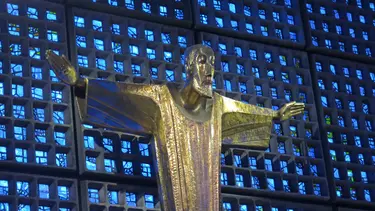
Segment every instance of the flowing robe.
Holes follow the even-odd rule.
[[[275,111],[247,104],[227,98],[215,93],[213,97],[211,118],[201,123],[184,114],[174,101],[169,89],[166,85],[147,85],[118,83],[99,80],[86,80],[86,89],[84,94],[77,98],[81,119],[100,126],[134,132],[146,132],[154,135],[154,143],[157,165],[157,177],[162,204],[165,211],[220,211],[220,158],[222,142],[227,144],[267,148],[269,141],[272,122],[272,118],[276,115]]]

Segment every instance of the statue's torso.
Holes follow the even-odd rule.
[[[219,210],[219,180],[220,164],[221,140],[221,111],[220,98],[214,99],[210,120],[202,122],[196,121],[192,117],[187,117],[175,103],[167,87],[163,87],[160,96],[160,102],[159,106],[160,112],[160,117],[157,130],[155,134],[155,144],[157,155],[158,167],[158,171],[160,179],[160,184],[165,197],[164,202],[165,210],[200,210],[204,211],[213,210]]]

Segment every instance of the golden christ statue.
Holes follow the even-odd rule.
[[[268,148],[273,119],[285,120],[304,111],[304,104],[293,102],[287,104],[277,111],[236,101],[213,92],[212,85],[215,57],[212,49],[202,45],[195,45],[188,48],[185,53],[186,83],[181,90],[172,85],[155,85],[119,83],[101,80],[79,79],[75,70],[65,56],[60,57],[51,51],[47,51],[47,58],[52,68],[56,74],[63,82],[73,86],[82,120],[104,127],[124,130],[132,132],[145,132],[153,134],[157,166],[157,177],[162,204],[162,208],[166,211],[221,211],[220,198],[220,157],[222,143],[238,146]]]

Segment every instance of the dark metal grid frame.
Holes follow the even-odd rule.
[[[39,1],[33,0],[25,3],[19,0],[11,0],[7,1],[2,1],[0,6],[1,10],[0,16],[1,32],[0,38],[2,45],[2,49],[0,53],[0,59],[2,63],[2,68],[1,81],[4,86],[4,93],[1,97],[1,103],[4,108],[4,112],[1,118],[2,125],[5,125],[6,137],[2,139],[0,146],[7,146],[7,160],[1,161],[0,165],[9,168],[17,168],[42,169],[53,172],[56,169],[73,172],[76,168],[71,106],[71,96],[69,87],[61,83],[52,75],[44,55],[45,51],[49,49],[56,50],[63,54],[67,54],[67,48],[65,15],[65,11],[62,5],[46,2],[41,5]],[[15,148],[25,149],[27,154],[27,164],[23,164],[15,162]],[[35,150],[47,152],[46,165],[37,164],[36,159]],[[24,128],[26,140],[16,140],[14,129],[15,126]],[[7,3],[18,5],[19,16],[12,16],[7,13]],[[16,118],[12,105],[19,105],[23,106],[25,114],[24,118]],[[28,18],[26,13],[28,6],[34,8],[38,8],[38,20]],[[55,30],[58,35],[59,42],[52,42],[47,40],[47,29]],[[12,84],[23,86],[23,96],[13,96],[12,93]],[[34,129],[39,129],[45,131],[45,143],[36,139]],[[30,47],[36,47],[40,49],[40,59],[30,57],[29,52]],[[20,36],[13,36],[8,34],[8,24],[15,24]],[[67,165],[60,167],[56,165],[56,156],[60,155],[64,157],[65,153]],[[37,35],[39,39],[33,39],[29,37],[29,29],[26,27],[33,27],[38,28]],[[56,12],[56,21],[46,21],[46,10]],[[42,90],[40,98],[36,98],[32,99],[32,88],[38,88]],[[36,119],[35,109],[42,109],[44,112],[44,119]],[[60,132],[65,134],[65,139],[60,142],[54,136],[54,132]],[[12,64],[21,67],[22,72],[12,72]],[[54,111],[63,112],[58,115],[63,115],[63,120],[57,121]],[[13,49],[15,49],[14,44],[20,44],[20,52],[14,55]],[[38,76],[32,74],[31,69],[35,67],[41,71]],[[60,97],[52,96],[53,91]],[[19,90],[13,90],[15,93]]]
[[[18,173],[0,172],[0,180],[7,181],[7,189],[4,189],[3,185],[1,192],[6,191],[7,195],[0,194],[0,206],[3,205],[2,210],[8,210],[27,209],[24,205],[29,205],[30,210],[42,210],[41,206],[50,208],[51,211],[57,211],[66,208],[72,211],[79,211],[77,184],[76,180],[56,177],[50,177],[39,175],[22,174]],[[40,190],[39,187],[40,184],[48,186],[48,190]],[[6,209],[4,202],[8,204],[9,209]],[[29,190],[24,192],[23,188],[27,188]],[[61,189],[59,194],[59,185]],[[21,184],[17,184],[18,181]]]
[[[325,142],[327,154],[326,163],[331,163],[331,168],[328,176],[332,181],[332,198],[340,203],[347,203],[353,197],[358,198],[349,203],[356,204],[360,204],[367,207],[371,206],[365,197],[365,190],[369,191],[370,200],[374,202],[374,162],[373,157],[375,154],[374,148],[368,140],[375,137],[375,133],[366,129],[366,119],[374,127],[375,120],[374,115],[374,107],[375,103],[372,91],[374,84],[370,77],[370,73],[374,73],[375,67],[368,65],[326,56],[312,55],[310,60],[312,68],[315,84],[315,96],[319,105],[323,105],[318,109],[321,126],[322,135],[327,142]],[[355,129],[350,118],[356,118],[358,121],[359,128]],[[352,94],[347,93],[346,84],[353,86]],[[368,104],[368,114],[364,113],[362,103]],[[363,87],[365,91],[364,96],[360,95],[360,87]],[[327,104],[326,106],[321,97],[327,97]],[[336,196],[341,188],[342,197]],[[341,116],[345,125],[340,126]],[[358,76],[357,70],[361,70],[361,76]],[[350,105],[350,101],[354,102],[354,105]],[[341,100],[342,106],[337,100]],[[331,73],[335,69],[335,74]],[[337,83],[337,89],[334,83]],[[340,135],[346,135],[345,138]]]
[[[305,41],[302,21],[299,8],[300,8],[301,1],[295,0],[291,0],[289,5],[285,5],[283,1],[259,1],[252,1],[248,0],[240,1],[223,0],[225,1],[213,0],[192,0],[193,8],[193,14],[195,21],[195,25],[194,26],[197,30],[229,36],[269,44],[276,44],[282,46],[290,47],[298,49],[304,49]],[[221,18],[223,22],[221,28],[217,24],[216,17]],[[290,32],[294,32],[297,36],[293,42],[290,36]],[[293,24],[288,24],[288,15],[293,16]],[[267,36],[263,35],[261,27],[266,27],[268,35]],[[202,15],[207,17],[207,24],[202,23]],[[235,30],[231,21],[236,21],[238,26]],[[251,28],[245,25],[247,24],[252,24]],[[248,8],[246,12],[244,8]],[[281,30],[278,32],[275,30]],[[280,32],[281,36],[278,35]]]

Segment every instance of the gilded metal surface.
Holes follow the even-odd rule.
[[[267,148],[273,119],[278,118],[284,120],[303,111],[303,105],[295,102],[287,104],[278,111],[242,103],[217,94],[213,94],[211,85],[213,70],[214,55],[211,49],[198,45],[188,49],[185,56],[186,62],[187,81],[184,89],[178,90],[171,86],[163,85],[148,85],[117,83],[100,80],[84,80],[84,91],[77,91],[78,101],[81,118],[97,125],[135,132],[145,132],[153,134],[157,163],[157,176],[162,198],[162,204],[165,211],[220,211],[220,156],[222,143],[244,146]],[[57,74],[66,74],[60,69],[54,68]],[[77,90],[82,88],[75,86]]]

